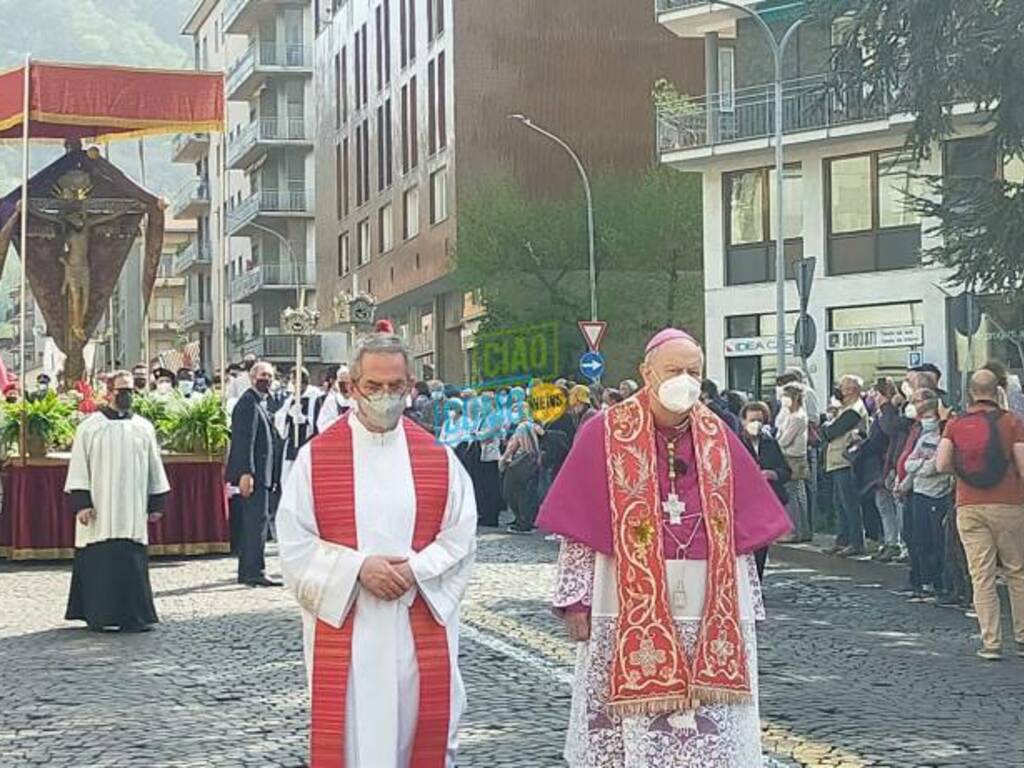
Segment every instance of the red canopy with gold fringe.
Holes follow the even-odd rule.
[[[30,65],[30,139],[93,139],[98,141],[161,133],[222,131],[224,122],[224,87],[222,74],[184,70],[177,71],[32,61]],[[0,74],[0,140],[22,139],[24,89],[24,66]]]

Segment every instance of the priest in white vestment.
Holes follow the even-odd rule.
[[[148,573],[148,525],[161,517],[169,487],[154,428],[149,421],[131,412],[134,385],[131,373],[122,370],[111,377],[112,402],[83,421],[76,429],[65,487],[71,511],[76,515],[74,563],[66,619],[84,620],[93,631],[115,626],[124,631],[146,631],[157,619]]]
[[[313,768],[443,768],[454,765],[459,720],[466,702],[458,665],[458,613],[475,554],[476,509],[471,481],[452,452],[402,414],[412,383],[411,358],[400,339],[385,329],[363,339],[352,367],[353,393],[359,405],[299,452],[278,510],[278,532],[284,581],[302,607],[305,657],[312,697],[311,758]]]

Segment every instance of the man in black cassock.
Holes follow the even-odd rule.
[[[145,631],[158,621],[148,574],[148,524],[161,518],[169,487],[154,428],[149,421],[131,412],[134,389],[132,373],[118,370],[110,379],[111,402],[79,424],[74,438],[65,489],[72,512],[76,515],[75,554],[66,620],[84,620],[92,630],[116,627],[124,631]]]

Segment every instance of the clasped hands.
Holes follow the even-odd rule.
[[[407,557],[371,555],[364,560],[359,572],[358,580],[361,586],[379,599],[387,601],[397,600],[415,585],[415,578]]]

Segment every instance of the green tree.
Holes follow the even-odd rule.
[[[833,57],[834,87],[844,93],[858,93],[870,105],[915,115],[906,144],[917,157],[927,157],[937,143],[955,135],[954,109],[965,102],[974,104],[991,141],[993,174],[982,177],[927,177],[925,194],[910,201],[920,213],[937,221],[929,233],[940,236],[941,244],[925,253],[927,258],[953,269],[953,282],[982,291],[997,292],[1020,289],[1024,276],[1024,188],[1021,178],[999,178],[995,170],[1013,159],[1024,159],[1024,3],[1014,0],[811,0],[811,14],[826,24],[845,14],[850,24]]]
[[[595,186],[595,209],[599,316],[610,324],[602,350],[609,362],[608,382],[634,373],[642,344],[653,331],[670,324],[683,325],[701,335],[703,328],[703,288],[701,272],[700,178],[658,168],[631,179],[600,179]],[[572,373],[584,345],[575,323],[589,316],[589,284],[585,213],[582,198],[552,199],[531,197],[507,175],[498,175],[474,187],[460,203],[454,275],[461,289],[477,291],[488,313],[484,329],[553,321],[559,324],[563,372]]]

